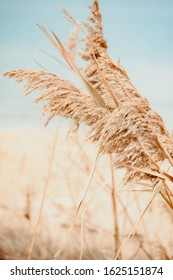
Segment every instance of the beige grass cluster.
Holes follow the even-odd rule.
[[[18,82],[25,82],[24,90],[26,94],[37,92],[41,92],[40,96],[36,99],[36,103],[43,101],[43,113],[49,114],[47,124],[54,116],[59,115],[65,118],[72,118],[77,125],[83,123],[90,128],[88,137],[91,141],[96,142],[101,153],[113,154],[112,156],[115,168],[126,168],[126,173],[125,182],[131,182],[146,179],[155,187],[159,181],[165,188],[161,192],[164,198],[173,209],[173,205],[171,189],[166,187],[165,192],[166,181],[173,182],[173,178],[167,170],[162,170],[161,163],[166,159],[172,167],[173,165],[173,140],[171,135],[166,128],[161,117],[157,113],[153,111],[148,102],[135,88],[125,70],[118,64],[112,61],[107,52],[107,44],[103,36],[103,31],[101,14],[99,9],[98,0],[94,0],[91,6],[91,15],[89,18],[89,23],[85,24],[86,32],[84,30],[85,38],[85,47],[81,56],[85,62],[85,67],[81,70],[77,67],[74,61],[74,56],[70,54],[53,31],[49,34],[43,26],[39,26],[55,47],[65,59],[67,63],[82,81],[84,85],[85,89],[82,91],[76,88],[70,81],[66,81],[54,74],[46,71],[16,70],[11,71],[4,74],[7,78],[14,78]],[[66,13],[69,18],[73,20],[70,15]],[[79,29],[84,29],[78,25]],[[71,47],[74,51],[75,46]]]

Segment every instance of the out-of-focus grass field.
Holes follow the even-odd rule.
[[[40,211],[40,205],[44,189],[47,185],[47,190],[38,234],[32,252],[32,259],[53,259],[57,250],[61,245],[68,232],[78,206],[83,196],[97,153],[97,147],[85,141],[84,135],[80,131],[76,136],[71,133],[68,137],[60,127],[58,131],[46,129],[42,130],[11,131],[0,133],[0,259],[26,259]],[[115,170],[116,198],[116,217],[113,209],[112,190],[112,180],[110,162],[108,156],[103,156],[98,163],[85,198],[82,203],[81,212],[58,257],[60,259],[112,259],[117,246],[123,245],[119,257],[123,259],[173,259],[173,217],[170,211],[158,195],[139,223],[133,236],[126,240],[129,233],[142,211],[146,206],[151,193],[147,192],[147,186],[124,186],[122,182],[122,172]],[[56,144],[54,147],[55,139],[57,135]]]

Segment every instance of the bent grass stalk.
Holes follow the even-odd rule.
[[[81,213],[81,208],[83,204],[85,198],[92,180],[96,167],[99,160],[99,155],[100,157],[99,151],[96,157],[95,161],[86,185],[84,191],[82,198],[79,203],[75,214],[72,221],[71,225],[70,225],[68,230],[65,236],[65,237],[61,243],[55,254],[55,259],[58,258],[58,257],[62,251],[65,245],[65,244],[70,236],[76,222],[78,218]]]
[[[125,239],[121,245],[121,246],[115,253],[112,258],[113,259],[117,260],[121,252],[122,248],[124,248],[124,247],[131,236],[133,236],[136,230],[136,228],[139,223],[147,210],[153,201],[156,196],[159,192],[161,187],[161,182],[159,182],[154,188],[152,194],[147,203],[145,208],[143,210],[135,223],[132,228],[129,234],[126,239]]]

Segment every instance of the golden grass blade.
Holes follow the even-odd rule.
[[[148,251],[151,252],[152,252],[152,248],[151,243],[149,232],[145,219],[143,217],[143,221],[142,219],[141,222],[144,232],[145,238],[147,240],[148,246]],[[139,202],[139,197],[138,197],[136,192],[133,193],[134,197],[135,201],[136,201],[136,205],[138,209],[138,212],[141,213],[142,211],[142,210],[141,206]],[[151,256],[150,259],[153,259]]]
[[[173,177],[169,174],[164,171],[162,173],[158,173],[158,172],[147,169],[145,169],[139,168],[135,166],[125,165],[127,164],[123,164],[116,167],[121,168],[123,168],[132,169],[140,172],[143,173],[151,175],[155,177],[157,177],[163,180],[166,180],[167,179],[171,181],[172,183],[173,181]]]
[[[164,189],[166,197],[167,197],[168,203],[172,210],[173,210],[173,194],[170,190],[166,183],[167,182],[163,182]],[[163,192],[160,193],[163,194]]]
[[[154,188],[151,196],[149,199],[149,200],[146,205],[146,206],[140,215],[135,223],[126,239],[124,240],[121,246],[113,256],[112,259],[117,259],[121,251],[124,247],[131,236],[134,235],[134,234],[136,230],[137,226],[146,212],[149,207],[158,193],[159,193],[161,188],[161,182],[162,184],[161,180]]]
[[[113,95],[113,91],[111,87],[104,76],[104,75],[95,56],[94,51],[94,49],[93,51],[93,56],[94,62],[96,65],[98,72],[105,87],[109,93],[115,105],[115,108],[118,108],[119,107],[119,103],[115,95],[114,93]],[[91,48],[93,49],[93,47]],[[91,43],[92,45],[92,42]]]
[[[172,211],[173,209],[172,202],[170,202],[170,200],[167,195],[168,194],[164,194],[166,193],[162,190],[160,190],[160,194],[165,201],[168,206],[169,206]]]
[[[56,253],[55,254],[55,259],[57,259],[60,254],[61,253],[63,249],[65,244],[70,236],[75,224],[77,219],[81,214],[81,207],[83,203],[86,196],[87,192],[92,180],[93,176],[95,172],[96,167],[98,163],[100,155],[98,151],[98,153],[96,157],[95,161],[86,185],[85,188],[82,198],[77,208],[76,212],[74,216],[71,224],[64,239],[62,241]]]
[[[98,106],[105,108],[107,108],[107,107],[103,99],[97,92],[83,76],[71,58],[63,45],[59,39],[53,31],[52,32],[52,33],[54,36],[60,47],[61,51],[61,52],[63,56],[69,64],[73,70],[79,77],[85,86],[88,91],[88,92],[93,98]]]
[[[109,93],[115,105],[115,108],[119,107],[119,105],[118,101],[116,97],[113,93],[113,91],[111,87],[104,76],[103,72],[100,67],[95,55],[94,49],[94,45],[93,42],[90,37],[89,37],[81,26],[71,15],[66,9],[63,9],[63,11],[67,18],[69,20],[74,24],[75,24],[77,28],[81,30],[84,34],[86,39],[90,42],[91,53],[90,58],[95,64],[97,68],[98,72],[105,87]]]
[[[159,140],[159,136],[157,136],[157,140],[158,144],[161,149],[165,154],[168,160],[172,166],[173,168],[173,160],[169,153],[168,152],[166,148],[163,144],[161,140],[160,138]]]
[[[56,40],[56,42],[54,41],[47,31],[42,25],[38,25],[40,29],[41,29],[51,42],[64,58],[67,62],[71,68],[78,76],[84,85],[88,92],[93,98],[97,105],[101,107],[106,108],[106,105],[103,99],[97,92],[89,83],[83,76],[68,53],[63,45],[55,33],[51,30],[51,31],[53,35]]]

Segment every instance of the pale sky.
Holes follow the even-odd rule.
[[[104,32],[109,48],[109,53],[112,59],[116,60],[120,59],[121,63],[131,78],[133,83],[143,96],[147,98],[154,109],[162,115],[167,126],[172,129],[173,127],[173,22],[173,0],[100,0],[100,6],[103,17]],[[39,23],[46,25],[46,21],[64,43],[71,32],[72,28],[71,24],[67,21],[61,10],[64,7],[81,23],[86,20],[87,14],[89,14],[88,5],[93,1],[65,0],[61,1],[57,0],[0,0],[0,24],[1,28],[0,41],[0,74],[15,68],[39,69],[38,65],[34,62],[34,57],[41,64],[49,70],[61,76],[66,75],[65,69],[43,53],[40,48],[56,56],[56,52],[48,40],[39,29],[36,24]],[[33,122],[41,123],[38,113],[35,114],[35,105],[32,104],[33,97],[25,97],[21,94],[20,85],[18,86],[12,81],[0,77],[0,117],[3,121],[7,115],[11,114],[11,117],[24,114],[25,111],[33,117]],[[19,106],[16,106],[16,101],[18,101]]]

